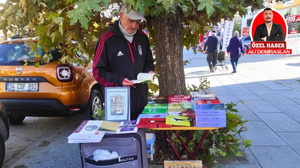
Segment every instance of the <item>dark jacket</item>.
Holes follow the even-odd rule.
[[[220,38],[219,37],[215,35],[210,35],[212,36],[209,36],[204,45],[204,51],[207,53],[218,53],[220,48],[221,42]]]
[[[266,41],[285,41],[285,35],[282,26],[279,24],[272,23],[272,27],[271,29],[270,36],[268,36],[267,28],[265,23],[262,24],[257,26],[253,39],[255,41],[264,41],[260,38],[264,37],[268,37],[266,39]]]
[[[97,44],[94,55],[93,74],[95,79],[101,84],[107,87],[116,86],[121,86],[125,77],[131,80],[137,79],[137,75],[141,72],[145,72],[154,71],[153,56],[151,51],[148,37],[142,31],[138,31],[134,36],[132,43],[127,40],[122,33],[119,28],[119,21],[115,21],[114,23],[109,26],[109,30],[103,33],[100,37]],[[135,84],[136,88],[130,87],[131,115],[131,119],[136,119],[141,112],[148,101],[148,84]]]
[[[241,55],[241,53],[245,53],[245,50],[241,39],[240,38],[235,36],[236,37],[232,37],[230,40],[229,44],[227,48],[227,52],[231,53],[230,54],[230,58],[239,58]]]

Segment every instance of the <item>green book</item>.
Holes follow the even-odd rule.
[[[156,104],[147,104],[144,109],[142,113],[147,114],[152,114],[165,113],[167,112],[168,106],[167,104],[158,104],[154,103]]]

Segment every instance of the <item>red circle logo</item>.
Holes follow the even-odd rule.
[[[254,34],[257,26],[261,24],[265,23],[265,21],[263,17],[263,10],[265,9],[262,9],[262,10],[258,12],[256,16],[254,17],[250,27],[250,35],[252,42],[253,40]],[[273,14],[273,22],[281,25],[285,34],[285,39],[286,39],[288,32],[287,24],[285,19],[277,10],[273,9],[272,8]]]

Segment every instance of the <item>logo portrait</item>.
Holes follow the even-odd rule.
[[[250,26],[250,31],[249,29],[250,36],[252,41],[285,41],[286,37],[287,37],[288,33],[287,23],[283,15],[280,14],[277,10],[269,8],[265,8],[258,12],[255,17],[254,17]],[[272,22],[271,26],[267,31],[267,26],[265,26]]]

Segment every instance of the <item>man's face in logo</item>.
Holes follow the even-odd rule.
[[[271,10],[266,10],[263,12],[263,16],[266,23],[271,23],[273,18],[273,11]]]

